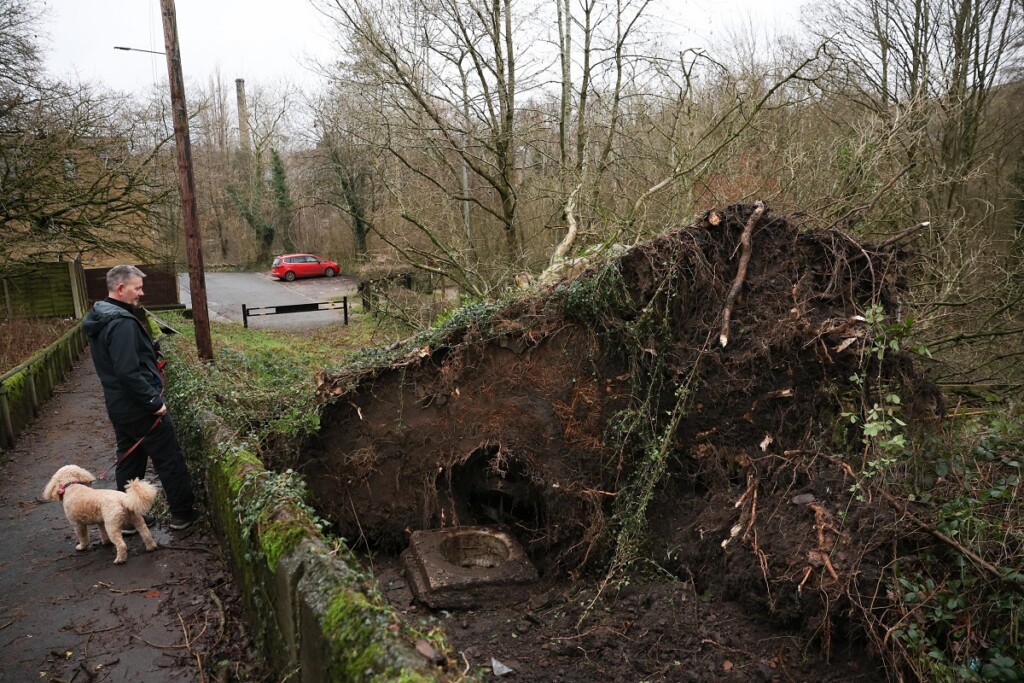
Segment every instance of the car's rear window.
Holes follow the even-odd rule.
[[[272,265],[272,267],[280,265],[281,261],[281,259],[279,258],[274,258]]]

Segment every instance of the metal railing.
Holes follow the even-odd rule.
[[[254,317],[281,314],[307,312],[343,310],[344,325],[349,325],[349,309],[347,297],[342,297],[342,301],[334,301],[310,303],[266,306],[255,306],[251,307],[245,304],[242,305],[243,327],[248,328],[248,317]]]

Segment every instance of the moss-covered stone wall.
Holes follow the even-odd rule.
[[[25,426],[36,416],[43,402],[52,395],[55,387],[62,381],[86,346],[86,337],[79,323],[50,345],[26,361],[0,377],[0,449],[12,447]]]
[[[426,637],[401,624],[397,614],[376,591],[372,577],[366,576],[343,543],[325,538],[317,527],[317,521],[290,484],[291,473],[278,474],[267,470],[253,452],[237,442],[202,398],[201,370],[172,362],[168,367],[168,399],[193,470],[206,483],[208,516],[222,545],[227,549],[232,571],[241,588],[268,662],[280,673],[282,680],[310,681],[387,682],[447,681],[449,676],[416,651],[416,639]]]

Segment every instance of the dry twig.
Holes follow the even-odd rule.
[[[218,633],[216,643],[219,643],[223,638],[225,633],[226,619],[226,614],[222,602],[216,594],[214,590],[210,590],[208,594],[210,598],[218,608],[219,622]]]
[[[200,655],[192,649],[192,639],[190,639],[188,629],[180,613],[177,615],[183,631],[184,645],[185,648],[196,660],[199,673],[199,679],[200,683],[205,683],[206,679]],[[201,636],[205,630],[205,626],[203,630],[197,638]]]

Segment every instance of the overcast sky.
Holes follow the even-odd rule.
[[[239,78],[268,82],[285,78],[305,84],[316,82],[315,78],[303,65],[309,55],[322,56],[329,54],[329,40],[319,21],[320,17],[305,0],[176,0],[176,11],[183,72],[188,80],[207,80],[218,68],[227,83]],[[164,52],[160,0],[48,0],[48,18],[44,27],[51,38],[47,62],[49,71],[56,76],[76,75],[82,80],[102,83],[119,90],[140,91],[167,80],[166,59],[161,55],[114,50],[114,45]]]
[[[267,85],[284,79],[309,87],[318,81],[306,66],[310,57],[323,58],[330,55],[330,39],[320,16],[306,0],[176,0],[180,49],[186,80],[205,82],[217,69],[228,84],[239,78]],[[164,52],[160,0],[47,0],[48,13],[44,28],[50,39],[47,66],[52,75],[100,83],[119,90],[139,92],[166,81],[166,64],[164,56],[114,50],[114,45]],[[653,0],[658,14],[667,18],[660,28],[679,35],[684,47],[698,36],[715,37],[731,22],[749,16],[757,25],[793,25],[801,0],[776,0],[770,4],[761,0]]]

